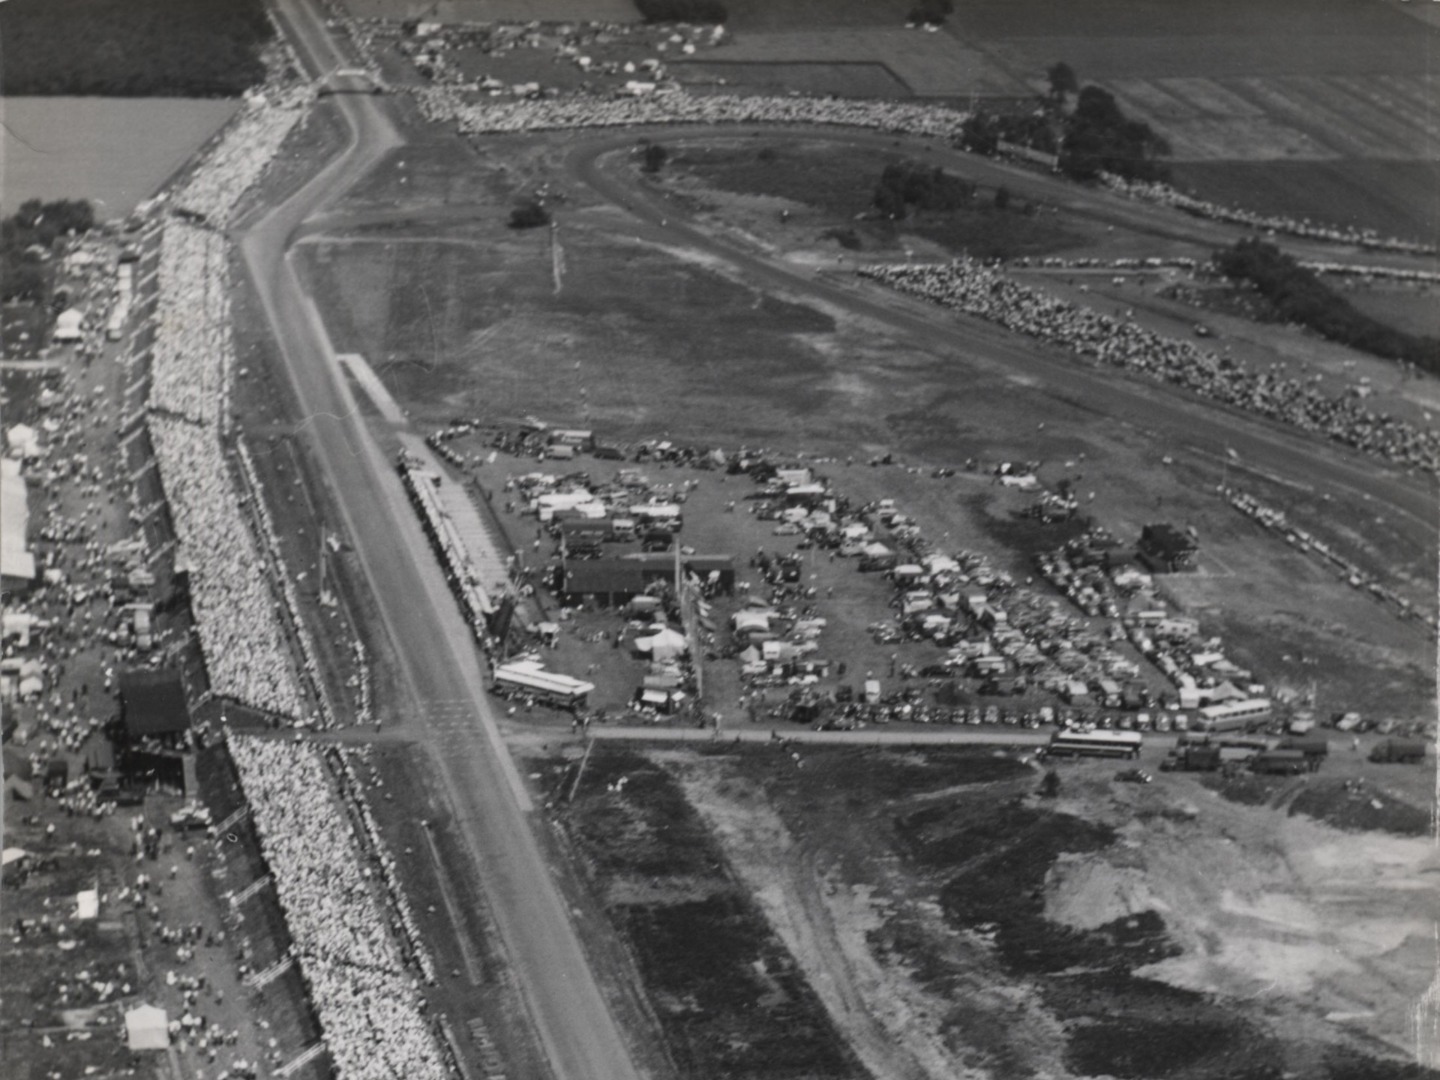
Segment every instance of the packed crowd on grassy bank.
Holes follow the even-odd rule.
[[[857,273],[909,294],[995,322],[1011,330],[1061,346],[1077,354],[1178,385],[1209,398],[1311,431],[1399,465],[1435,471],[1440,465],[1440,436],[1388,416],[1370,412],[1349,399],[1328,397],[1313,386],[1271,371],[1255,373],[1186,341],[1164,338],[1129,320],[1117,319],[1028,288],[1003,274],[999,269],[972,259],[959,259],[947,264],[877,264],[861,267]]]

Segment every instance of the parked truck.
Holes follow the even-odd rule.
[[[1254,773],[1274,775],[1301,775],[1311,770],[1303,751],[1278,749],[1258,753],[1250,760],[1250,768]]]
[[[1221,747],[1202,744],[1185,744],[1179,746],[1161,763],[1162,771],[1185,771],[1212,772],[1218,770],[1221,764]]]
[[[1412,764],[1423,763],[1426,756],[1426,740],[1415,738],[1389,738],[1375,745],[1369,756],[1370,762]]]
[[[1329,753],[1329,744],[1325,738],[1318,736],[1292,736],[1282,740],[1276,749],[1289,751],[1294,750],[1303,753],[1310,772],[1318,771]]]

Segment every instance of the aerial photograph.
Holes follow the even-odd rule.
[[[0,714],[3,724],[0,1078],[24,1080],[1440,1080],[1440,804],[1436,765],[1440,515],[1440,4],[1424,0],[2,0],[0,7]]]

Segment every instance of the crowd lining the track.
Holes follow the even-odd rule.
[[[352,830],[335,801],[319,749],[303,744],[232,735],[229,743],[295,944],[295,950],[339,1075],[350,1080],[440,1080],[451,1074],[424,1014],[425,1004],[385,922],[356,849]]]
[[[1017,332],[1058,345],[1080,355],[1181,386],[1209,398],[1314,432],[1401,466],[1440,470],[1440,436],[1389,416],[1370,412],[1350,399],[1330,397],[1305,382],[1271,371],[1253,372],[1187,341],[1165,338],[1128,319],[1119,319],[1061,300],[1018,283],[995,267],[973,259],[959,259],[947,264],[874,264],[858,268],[857,273],[903,292],[991,321]]]
[[[1335,243],[1352,244],[1367,248],[1417,254],[1435,254],[1436,245],[1382,236],[1374,230],[1339,226],[1220,205],[1179,191],[1164,183],[1128,180],[1111,174],[1102,174],[1102,181],[1112,190],[1131,198],[1178,209],[1196,216],[1261,230]]]
[[[191,607],[208,670],[211,692],[289,721],[311,723],[281,622],[287,609],[305,674],[321,708],[320,723],[332,722],[321,688],[313,643],[300,618],[293,584],[281,572],[276,601],[260,540],[278,568],[279,542],[249,450],[241,443],[236,453],[259,519],[260,539],[253,535],[221,441],[229,421],[228,389],[235,358],[227,305],[229,241],[209,226],[223,226],[300,116],[292,95],[252,99],[172,200],[177,212],[163,222],[147,422],[180,549],[189,565]],[[236,736],[229,741],[338,1076],[350,1080],[403,1076],[425,1080],[453,1072],[427,1019],[417,985],[377,906],[349,824],[333,799],[320,752],[313,747]],[[433,981],[433,964],[420,947],[410,910],[347,764],[345,771],[383,879],[392,892],[399,930],[420,973]],[[369,715],[368,678],[362,674],[362,717]]]

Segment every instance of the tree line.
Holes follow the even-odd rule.
[[[5,302],[20,301],[43,302],[48,295],[50,280],[49,260],[56,240],[70,233],[83,234],[93,227],[95,220],[93,205],[86,200],[61,200],[50,202],[33,199],[22,203],[15,213],[0,222],[0,297]]]
[[[1060,171],[1076,180],[1092,180],[1105,171],[1131,180],[1168,181],[1169,169],[1163,160],[1172,150],[1166,139],[1144,122],[1127,117],[1112,94],[1097,85],[1080,86],[1073,70],[1062,61],[1048,69],[1049,92],[1034,109],[1008,114],[977,111],[962,126],[961,144],[967,149],[992,155],[1001,140],[1057,155]],[[1075,95],[1074,108],[1067,109],[1068,97]]]
[[[1386,325],[1357,310],[1349,301],[1325,284],[1316,273],[1303,267],[1275,246],[1257,238],[1246,238],[1213,256],[1214,265],[1229,280],[1251,284],[1283,319],[1306,326],[1329,340],[1384,358],[1406,362],[1430,374],[1440,374],[1440,340],[1408,334]]]
[[[75,95],[205,97],[235,97],[266,77],[259,51],[275,34],[262,0],[8,0],[0,6],[0,39],[4,44],[4,63],[0,75],[0,92],[9,95]]]

